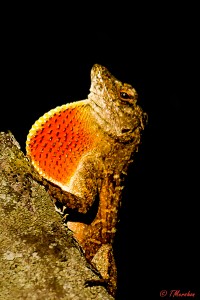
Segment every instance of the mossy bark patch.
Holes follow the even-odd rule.
[[[85,282],[89,280],[100,279],[90,267],[72,237],[71,233],[64,225],[59,214],[55,210],[54,205],[44,187],[34,180],[37,175],[33,169],[29,161],[20,149],[19,145],[11,133],[0,133],[0,278],[0,300],[21,299],[47,300],[60,299],[68,300],[73,299],[113,299],[102,286],[85,287]]]

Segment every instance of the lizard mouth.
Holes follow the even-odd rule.
[[[122,130],[122,134],[125,134],[131,132],[132,130],[127,128],[123,128]]]
[[[121,129],[121,132],[123,135],[131,133],[135,131],[135,129],[139,127],[140,125],[141,127],[141,122],[139,118],[137,118],[133,121],[135,122],[131,124],[131,128],[125,128],[125,127]]]
[[[145,129],[143,128],[147,125],[148,121],[148,115],[146,113],[142,112],[143,113],[138,114],[138,116],[136,116],[135,115],[134,120],[132,124],[132,128],[122,128],[121,132],[125,135],[125,134],[133,132],[138,128]]]

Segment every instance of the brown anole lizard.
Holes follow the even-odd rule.
[[[67,225],[73,232],[74,236],[84,251],[86,257],[99,271],[103,279],[108,282],[108,291],[114,296],[116,291],[117,273],[112,247],[118,220],[118,213],[122,195],[123,182],[134,152],[137,151],[141,138],[141,132],[144,128],[146,115],[137,103],[137,91],[129,84],[123,83],[118,80],[103,66],[96,64],[91,69],[91,83],[90,92],[87,99],[60,106],[51,110],[34,123],[28,135],[26,145],[27,155],[31,160],[34,167],[46,181],[49,186],[49,193],[56,199],[64,204],[69,215]]]

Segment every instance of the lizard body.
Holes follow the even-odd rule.
[[[104,279],[108,280],[108,291],[115,296],[116,289],[117,273],[112,250],[112,246],[115,234],[123,187],[122,183],[132,160],[132,155],[137,149],[140,142],[141,132],[144,128],[144,119],[146,115],[137,104],[137,93],[131,85],[118,81],[105,67],[95,64],[91,71],[91,88],[87,99],[64,105],[51,110],[34,123],[28,135],[26,145],[27,154],[31,159],[32,163],[41,176],[53,184],[50,188],[50,194],[57,198],[68,208],[77,212],[76,216],[67,222],[68,227],[74,232],[74,236],[78,241],[85,253],[86,258],[98,269]],[[62,195],[58,196],[60,189]],[[69,197],[64,198],[67,193]]]

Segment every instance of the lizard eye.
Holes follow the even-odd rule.
[[[120,92],[120,97],[123,99],[130,99],[129,93],[128,95],[126,92]]]

